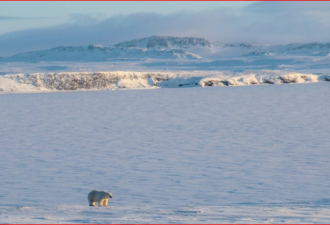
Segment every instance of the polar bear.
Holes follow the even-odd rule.
[[[112,198],[112,194],[108,192],[104,191],[92,190],[88,195],[89,206],[95,206],[95,202],[96,202],[100,203],[97,205],[102,206],[102,205],[107,206],[108,204],[108,199],[111,198]]]

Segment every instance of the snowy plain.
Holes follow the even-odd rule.
[[[152,37],[120,43],[113,46],[104,47],[100,45],[59,47],[47,50],[23,53],[0,59],[0,223],[329,223],[330,219],[330,138],[330,124],[329,120],[330,104],[330,43],[314,43],[271,46],[241,44],[215,44],[201,38]],[[87,195],[93,189],[110,191],[113,195],[108,208],[88,206]]]
[[[328,82],[321,83],[194,88],[176,88],[144,90],[74,92],[20,94],[0,94],[1,153],[0,223],[328,223],[330,219],[329,169],[330,145],[329,99],[330,91]],[[108,208],[88,207],[87,194],[94,189],[110,191],[113,195]]]

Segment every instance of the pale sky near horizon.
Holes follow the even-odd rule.
[[[168,2],[152,1],[135,1],[129,2],[117,1],[98,1],[94,2],[88,1],[62,1],[58,2],[54,1],[48,2],[39,2],[34,1],[22,2],[0,1],[0,35],[10,32],[34,28],[38,28],[51,26],[73,22],[76,20],[78,15],[87,16],[96,20],[100,20],[119,15],[126,15],[134,13],[143,12],[166,14],[174,13],[182,11],[189,12],[195,12],[207,10],[211,10],[221,8],[232,8],[237,9],[248,5],[254,2],[242,1],[237,1],[233,2],[229,1],[194,1],[190,2],[184,1],[172,1]]]

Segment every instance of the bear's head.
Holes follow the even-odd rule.
[[[101,197],[106,198],[112,198],[112,194],[108,192],[104,191],[103,196]]]

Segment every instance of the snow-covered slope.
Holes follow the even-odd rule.
[[[315,82],[330,81],[330,76],[291,72],[275,71],[261,71],[240,73],[236,73],[217,71],[199,71],[163,72],[127,72],[120,71],[116,72],[84,72],[36,73],[28,74],[6,75],[0,77],[0,90],[2,93],[11,92],[22,92],[55,91],[90,90],[140,89],[163,88],[199,87],[214,86],[238,86],[247,85],[270,84],[298,83]]]
[[[281,45],[267,46],[261,47],[255,51],[244,56],[246,56],[250,55],[251,56],[271,55],[272,54],[282,54],[287,55],[285,54],[294,55],[299,55],[320,56],[324,56],[329,55],[330,51],[330,43],[322,43],[315,42],[311,43],[294,43],[286,45]]]
[[[90,46],[66,47],[57,47],[52,49],[46,50],[28,52],[24,53],[20,53],[13,56],[2,59],[2,61],[26,62],[35,61],[104,61],[114,59],[142,59],[151,58],[172,59],[181,58],[194,59],[201,58],[197,55],[181,49],[175,49],[167,50],[163,49],[159,50],[135,48],[109,47],[104,47],[100,45],[88,45]]]
[[[204,38],[184,37],[154,36],[129,41],[121,42],[112,46],[91,45],[87,46],[77,46],[57,47],[52,49],[20,53],[10,57],[0,58],[0,62],[28,62],[51,61],[86,61],[90,62],[111,60],[116,59],[131,60],[160,59],[164,60],[173,59],[196,59],[205,58],[207,59],[237,57],[260,57],[282,55],[327,56],[330,52],[330,43],[319,43],[295,44],[271,46],[263,45],[254,45],[247,43],[212,43]]]

